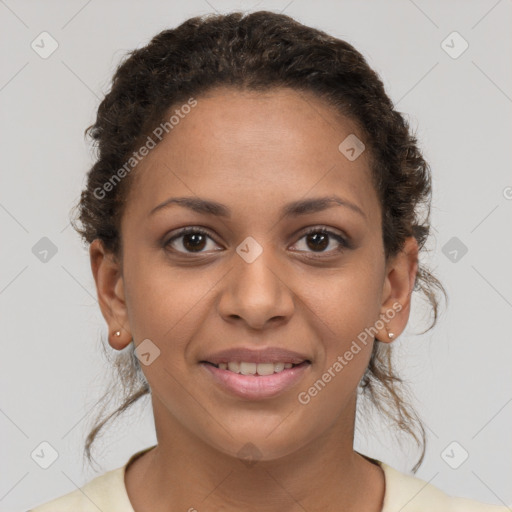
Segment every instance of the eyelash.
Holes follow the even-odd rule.
[[[339,243],[341,247],[329,251],[311,252],[312,256],[308,257],[315,258],[321,258],[323,254],[337,253],[350,248],[349,242],[342,236],[324,227],[314,227],[309,229],[303,233],[299,240],[313,233],[321,233],[329,236],[335,239]],[[164,247],[166,247],[176,240],[188,234],[198,234],[206,236],[215,241],[209,232],[199,227],[186,227],[177,232],[172,238],[165,242]],[[174,251],[179,254],[196,255],[203,254],[200,252],[190,252]]]

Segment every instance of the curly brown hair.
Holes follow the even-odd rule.
[[[219,86],[261,91],[284,87],[314,94],[331,106],[334,112],[355,122],[363,134],[371,163],[372,180],[378,195],[382,212],[382,233],[386,259],[396,255],[402,248],[407,237],[414,236],[423,255],[430,228],[431,179],[430,170],[404,117],[395,110],[378,75],[371,69],[362,55],[349,43],[302,24],[288,16],[266,11],[247,13],[235,12],[225,15],[208,15],[191,18],[175,28],[161,31],[145,47],[129,52],[114,74],[111,88],[99,106],[95,124],[86,129],[85,134],[92,136],[98,158],[87,174],[87,184],[77,205],[79,225],[72,219],[72,225],[86,244],[100,238],[106,250],[122,262],[120,223],[137,170],[130,173],[105,193],[104,185],[130,158],[155,127],[167,119],[172,108]],[[398,425],[399,431],[411,436],[421,449],[421,456],[411,471],[416,472],[424,459],[426,444],[425,428],[413,407],[407,403],[405,382],[393,372],[392,344],[376,342],[369,363],[360,383],[360,390],[378,410]],[[85,442],[85,454],[91,463],[91,445],[106,425],[151,391],[134,354],[133,340],[127,350],[123,350],[112,360],[119,382],[113,383],[99,401],[103,406]],[[434,320],[424,333],[435,325],[438,315],[438,291],[447,297],[443,286],[423,264],[419,263],[414,290],[421,293],[430,305]],[[121,388],[123,394],[121,406],[105,416],[106,406]]]

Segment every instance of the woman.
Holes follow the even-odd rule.
[[[112,418],[149,392],[153,408],[158,444],[133,455],[125,465],[98,477],[80,489],[32,510],[36,512],[54,512],[62,510],[134,512],[181,510],[426,511],[496,511],[508,509],[463,498],[452,498],[434,486],[352,449],[358,392],[368,396],[423,448],[416,470],[423,460],[425,435],[417,415],[403,399],[391,366],[390,347],[408,324],[413,290],[426,294],[437,316],[436,292],[444,289],[418,259],[429,233],[430,172],[403,117],[394,110],[379,78],[353,46],[283,15],[264,11],[192,18],[175,29],[162,31],[145,47],[131,53],[117,71],[91,132],[100,149],[80,202],[77,230],[90,246],[91,265],[112,348],[122,352],[119,361],[128,397],[118,410],[97,425],[87,439],[87,454],[100,429]]]

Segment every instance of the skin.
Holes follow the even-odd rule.
[[[149,338],[161,352],[149,366],[140,365],[150,385],[158,446],[135,461],[124,475],[127,491],[135,512],[181,510],[334,511],[381,511],[385,487],[383,471],[353,449],[357,386],[369,362],[374,341],[373,337],[361,350],[306,406],[298,403],[297,394],[308,389],[346,351],[361,332],[372,325],[397,302],[403,307],[375,336],[382,342],[390,342],[388,331],[400,335],[408,321],[419,247],[413,237],[407,240],[402,252],[386,262],[381,231],[381,209],[371,182],[367,151],[351,162],[337,148],[351,132],[364,141],[354,122],[334,116],[332,109],[313,95],[281,88],[268,92],[243,92],[220,88],[198,98],[198,104],[138,166],[121,226],[124,259],[118,261],[96,240],[90,245],[90,257],[101,309],[109,327],[109,344],[117,350]],[[271,399],[255,401],[232,397],[220,389],[198,363],[206,353],[236,346],[262,347],[277,346],[308,354],[312,363],[297,386]],[[295,218],[281,218],[279,209],[291,201],[334,194],[359,206],[363,215],[341,205]],[[175,205],[148,217],[153,208],[170,197],[195,196],[221,202],[233,210],[231,219],[202,214]],[[352,247],[344,248],[331,235],[324,250],[303,234],[306,228],[319,226],[349,237]],[[182,226],[201,226],[211,233],[195,253],[187,235],[163,246]],[[264,250],[256,260],[248,264],[235,250],[250,235]],[[249,442],[258,447],[258,461],[249,465],[236,454]]]

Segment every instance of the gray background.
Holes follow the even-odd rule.
[[[511,315],[512,310],[511,239],[512,178],[510,171],[512,73],[511,0],[467,1],[276,1],[246,2],[198,0],[188,2],[64,1],[37,2],[0,0],[0,103],[2,114],[0,211],[2,248],[0,299],[2,334],[0,426],[2,434],[1,454],[0,511],[23,510],[73,490],[98,474],[81,464],[82,446],[88,423],[86,414],[108,381],[107,366],[100,348],[100,337],[106,338],[106,326],[99,309],[87,251],[69,224],[69,211],[78,198],[93,155],[82,131],[95,120],[95,110],[123,53],[148,42],[160,30],[177,25],[190,16],[219,11],[268,9],[282,12],[353,43],[381,76],[398,110],[406,114],[417,134],[434,175],[433,240],[425,258],[449,290],[450,301],[436,328],[425,335],[416,335],[424,328],[422,304],[418,301],[408,330],[396,343],[403,375],[410,383],[415,404],[428,429],[427,459],[416,475],[451,494],[498,504],[512,504],[512,456]],[[123,465],[132,453],[156,442],[148,401],[120,420],[98,444],[99,473]],[[401,452],[386,431],[388,427],[377,418],[370,426],[358,425],[355,448],[404,471],[413,466],[418,454],[410,445]],[[30,455],[45,440],[58,451],[58,459],[47,469],[42,469]],[[59,44],[57,50],[44,60],[30,45],[46,30]],[[45,263],[32,250],[46,236],[58,249]],[[462,48],[462,39],[445,39],[455,30],[470,46],[456,59],[452,54]],[[456,469],[449,467],[460,461],[465,449],[470,457]],[[468,251],[461,257],[462,243]],[[452,57],[444,49],[450,44]]]

